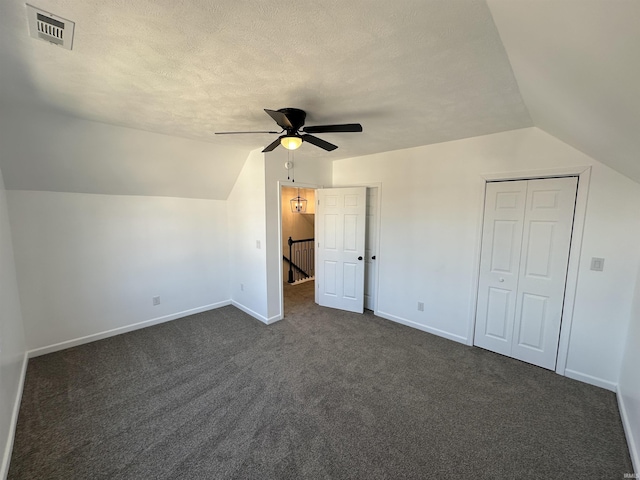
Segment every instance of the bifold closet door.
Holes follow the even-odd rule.
[[[475,336],[474,343],[478,346],[549,369],[555,369],[573,221],[577,184],[577,177],[487,183]]]

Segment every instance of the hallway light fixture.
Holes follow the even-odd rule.
[[[291,210],[294,213],[306,213],[307,205],[307,200],[300,196],[299,187],[298,189],[298,195],[290,200]]]

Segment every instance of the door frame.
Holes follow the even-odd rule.
[[[526,180],[574,176],[578,178],[575,209],[567,272],[556,363],[555,372],[564,376],[566,369],[574,311],[580,261],[591,172],[591,165],[581,165],[579,166],[534,170],[484,174],[480,176],[481,187],[480,210],[478,217],[477,232],[476,236],[477,240],[474,255],[475,272],[472,286],[470,321],[467,340],[467,344],[472,346],[474,341],[480,269],[480,260],[482,244],[482,233],[484,218],[486,188],[487,182],[503,181]]]
[[[367,183],[360,183],[344,185],[335,185],[325,188],[341,188],[358,187],[377,188],[378,190],[376,210],[376,215],[377,227],[375,233],[378,250],[376,257],[377,265],[374,280],[374,284],[373,288],[375,293],[374,310],[373,309],[374,315],[378,316],[379,287],[380,263],[381,252],[382,248],[380,240],[381,238],[380,231],[381,233],[381,217],[382,195],[382,182],[371,182]],[[316,289],[316,304],[318,299]]]
[[[279,261],[278,266],[279,290],[279,296],[281,319],[285,317],[284,302],[283,267],[282,253],[283,249],[282,232],[282,188],[284,187],[312,189],[315,190],[320,188],[324,188],[324,186],[315,184],[303,183],[298,183],[290,181],[283,181],[279,180],[278,183],[278,241]],[[314,238],[315,236],[316,227],[314,218]]]

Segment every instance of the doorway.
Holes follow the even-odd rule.
[[[578,177],[564,177],[497,182],[488,182],[486,188],[474,344],[486,349],[552,370],[556,369],[560,333],[575,212]]]
[[[318,226],[317,205],[319,193],[324,189],[306,185],[299,187],[283,183],[280,187],[280,215],[282,256],[281,293],[281,302],[283,315],[295,308],[296,310],[310,303],[318,303],[318,270],[317,265],[318,259],[317,244]],[[372,184],[361,188],[366,188],[364,246],[363,253],[364,277],[362,281],[364,308],[375,312],[377,308],[377,292],[378,280],[381,184]],[[309,264],[303,264],[306,260],[295,261],[298,255],[305,259],[311,250],[314,262],[312,268],[304,268]],[[294,240],[305,240],[315,238],[312,249]],[[306,199],[306,211],[297,212],[296,205],[298,201],[303,204]],[[294,243],[289,253],[289,237]],[[313,219],[314,223],[311,230],[309,222]],[[298,254],[296,248],[303,250]]]
[[[281,232],[283,284],[283,292],[284,308],[289,309],[293,306],[313,302],[313,288],[315,277],[315,189],[307,187],[282,186],[280,191],[281,199]]]

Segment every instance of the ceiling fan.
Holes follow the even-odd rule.
[[[293,150],[298,149],[303,142],[308,142],[327,151],[335,150],[338,146],[309,134],[314,133],[363,132],[361,124],[356,123],[348,124],[328,125],[312,126],[304,127],[306,116],[306,112],[300,109],[292,108],[283,108],[278,110],[264,109],[283,130],[279,131],[229,132],[216,132],[216,134],[239,134],[258,133],[281,134],[286,131],[285,135],[280,135],[277,139],[262,150],[263,153],[272,151],[281,143],[286,149]]]

